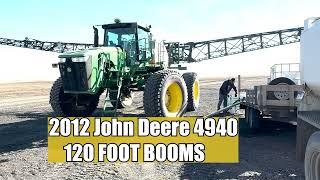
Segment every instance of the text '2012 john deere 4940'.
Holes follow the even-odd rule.
[[[98,46],[99,40],[98,29],[94,27],[94,47],[86,50],[63,53],[59,56],[60,60],[58,64],[61,77],[56,80],[53,85],[50,94],[50,103],[56,114],[63,116],[87,116],[92,114],[97,107],[100,95],[105,91],[107,94],[104,104],[104,111],[109,114],[115,115],[118,108],[124,108],[132,104],[132,91],[144,91],[143,104],[146,116],[164,116],[173,117],[180,116],[185,112],[195,110],[199,105],[199,81],[195,73],[185,73],[182,75],[175,71],[168,69],[168,54],[162,42],[158,42],[153,39],[150,31],[150,27],[145,28],[140,26],[135,23],[122,23],[116,20],[115,23],[102,25],[104,32],[103,46]],[[113,108],[107,107],[108,102],[112,104]]]

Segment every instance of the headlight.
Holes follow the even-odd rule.
[[[76,57],[72,58],[72,62],[86,62],[89,58],[91,56],[85,56],[83,57]]]
[[[72,62],[85,62],[85,58],[83,57],[74,57],[73,59],[72,57]]]
[[[65,63],[66,59],[67,58],[59,58],[59,63]]]
[[[88,55],[83,56],[85,57],[71,57],[72,62],[84,62],[88,61],[88,59],[92,56]],[[59,58],[59,63],[65,63],[67,58],[63,57],[64,58]]]

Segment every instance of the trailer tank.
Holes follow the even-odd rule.
[[[320,69],[319,71],[320,63],[320,18],[310,18],[306,20],[305,20],[303,33],[301,35],[301,64],[300,62],[301,75],[302,83],[307,85],[313,92],[315,96],[320,96]]]
[[[304,24],[304,30],[301,35],[300,53],[301,57],[300,70],[301,68],[301,78],[302,82],[305,86],[304,92],[304,96],[298,108],[297,135],[296,143],[297,157],[300,161],[304,159],[305,171],[305,180],[320,180],[320,69],[319,71],[320,63],[320,18],[308,18]]]

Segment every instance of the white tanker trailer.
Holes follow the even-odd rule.
[[[305,21],[303,33],[301,35],[301,42],[300,51],[301,61],[300,65],[301,75],[301,80],[304,86],[304,96],[298,108],[297,144],[296,148],[297,150],[297,159],[304,160],[306,180],[320,180],[320,69],[320,18],[310,18]]]

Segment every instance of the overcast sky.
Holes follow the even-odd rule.
[[[53,41],[67,41],[90,42],[92,39],[92,25],[108,23],[113,22],[114,18],[119,18],[124,22],[138,22],[143,25],[151,24],[155,33],[160,34],[160,39],[172,40],[189,41],[204,40],[242,34],[302,26],[303,20],[308,17],[313,16],[319,16],[320,0],[205,0],[163,0],[159,1],[153,0],[118,0],[114,1],[108,0],[56,0],[52,1],[46,0],[9,0],[1,3],[0,19],[1,25],[0,35],[3,37],[22,38],[27,37]]]
[[[0,37],[23,39],[27,37],[42,40],[72,42],[92,42],[92,25],[110,23],[116,18],[120,18],[122,22],[137,22],[143,25],[151,24],[153,33],[158,39],[170,41],[194,41],[207,40],[251,33],[261,32],[303,26],[304,19],[319,15],[320,0],[160,0],[118,0],[114,1],[108,0],[41,0],[10,0],[1,3],[0,20],[1,24]],[[233,76],[238,73],[250,74],[267,74],[270,65],[283,62],[299,62],[299,44],[283,47],[232,56],[194,65],[190,68],[207,76]],[[224,73],[226,68],[230,69],[228,73]],[[222,71],[217,74],[212,72]],[[248,72],[248,67],[252,68]]]

